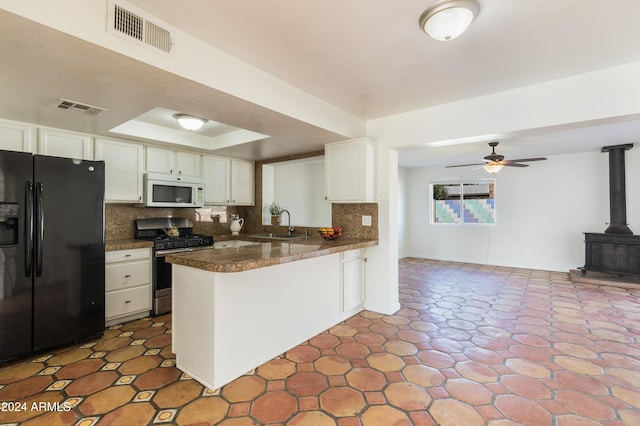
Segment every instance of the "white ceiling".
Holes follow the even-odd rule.
[[[640,24],[640,0],[480,0],[481,12],[466,34],[450,42],[435,42],[418,28],[418,17],[434,0],[409,1],[327,0],[316,2],[293,0],[181,0],[129,0],[129,2],[170,24],[313,95],[365,119],[380,117],[632,62],[640,60]],[[217,121],[271,136],[268,140],[220,150],[216,153],[257,159],[318,149],[325,142],[340,140],[341,136],[231,97],[69,37],[28,22],[7,13],[0,13],[0,47],[3,58],[0,65],[0,117],[45,124],[101,134],[158,106],[177,111],[202,111]],[[635,121],[618,123],[598,123],[588,129],[545,129],[526,135],[499,135],[501,152],[508,157],[539,156],[594,149],[607,144],[627,143],[640,129]],[[405,150],[399,154],[402,165],[415,166],[474,161],[489,153],[485,141],[470,144]],[[87,125],[46,111],[55,97],[74,97],[110,111]],[[613,134],[621,137],[612,142]]]

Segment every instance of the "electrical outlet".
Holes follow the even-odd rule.
[[[362,225],[365,226],[372,226],[372,216],[368,215],[363,215],[362,218]]]

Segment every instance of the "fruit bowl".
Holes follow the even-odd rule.
[[[323,228],[318,228],[318,231],[322,238],[326,240],[332,240],[336,239],[342,235],[342,231],[341,227],[337,226],[333,226],[335,227]]]

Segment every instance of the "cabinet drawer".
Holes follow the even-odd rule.
[[[365,250],[363,249],[355,249],[357,250],[352,250],[344,252],[342,252],[342,261],[347,261],[355,259],[364,258],[365,254]]]
[[[151,283],[150,282],[150,260],[141,260],[139,261],[107,264],[105,268],[105,291],[119,290]]]
[[[105,253],[105,263],[111,263],[135,260],[143,259],[147,259],[151,257],[151,253],[149,248],[141,248],[139,249],[119,250],[113,251],[109,251]]]
[[[150,302],[150,295],[151,289],[150,285],[144,286],[110,292],[106,294],[105,305],[105,315],[107,319],[151,309]]]

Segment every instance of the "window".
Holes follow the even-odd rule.
[[[495,224],[495,180],[482,180],[478,181],[435,183],[430,184],[431,204],[431,223],[438,224]]]

